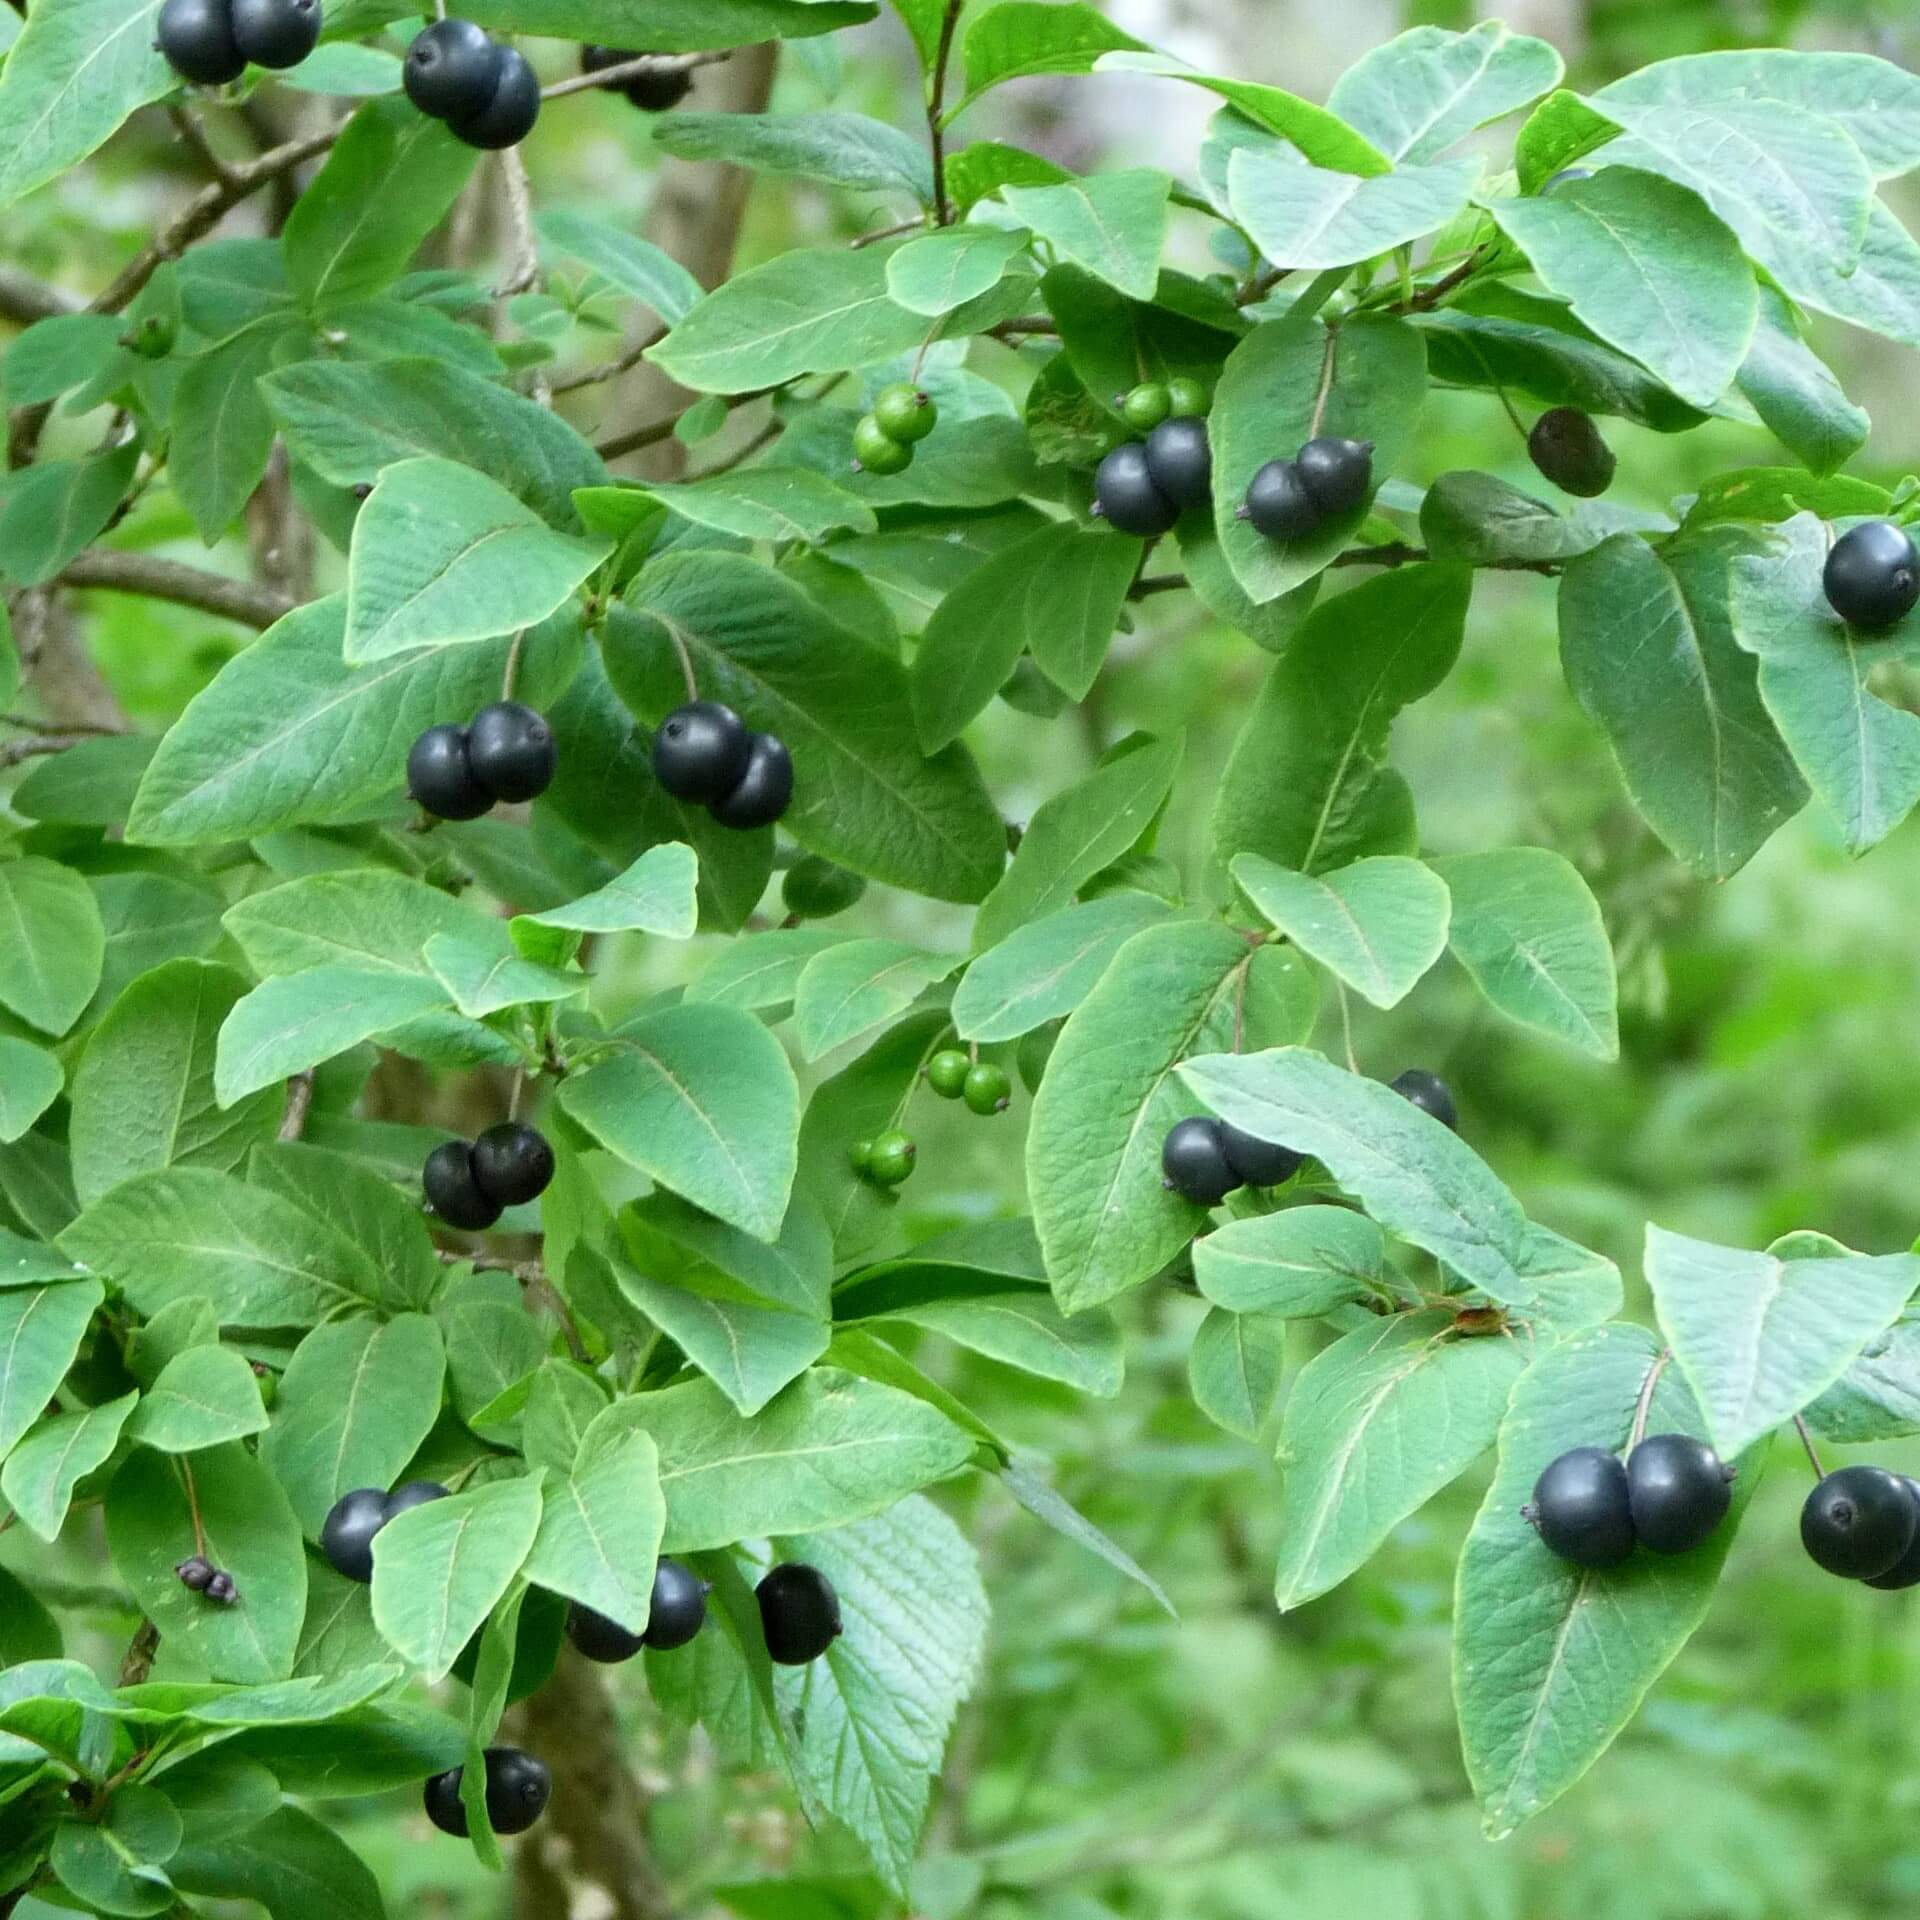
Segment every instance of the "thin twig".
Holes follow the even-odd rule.
[[[0,769],[11,768],[32,759],[60,753],[99,737],[95,732],[88,731],[36,734],[0,743]]]
[[[590,367],[578,373],[554,380],[549,385],[549,393],[556,396],[615,379],[637,366],[651,348],[665,337],[664,330],[656,330],[613,359]],[[668,424],[668,433],[677,423],[677,417]]]
[[[495,290],[495,298],[504,300],[526,291],[534,285],[539,273],[539,255],[534,231],[531,192],[525,162],[518,148],[509,148],[501,155],[502,175],[514,248],[513,263],[508,275]]]
[[[927,111],[935,198],[934,209],[937,223],[944,227],[952,222],[952,209],[945,179],[945,130],[942,119],[948,70],[958,23],[965,0],[947,0],[934,60],[928,80]]]
[[[1825,1478],[1825,1471],[1803,1415],[1797,1414],[1793,1418],[1793,1424],[1798,1434],[1812,1469],[1818,1478]]]
[[[543,102],[581,92],[615,88],[635,79],[669,75],[721,63],[732,57],[731,50],[717,50],[681,56],[638,55],[627,61],[553,83],[540,90]]]
[[[1638,1447],[1644,1436],[1656,1387],[1662,1374],[1672,1358],[1671,1349],[1662,1349],[1649,1369],[1635,1407],[1628,1439],[1628,1452]]]
[[[857,235],[849,243],[850,249],[859,250],[881,242],[921,230],[927,225],[923,216],[917,216],[911,219],[890,224],[884,227]]]
[[[180,137],[194,152],[216,181],[226,183],[231,177],[231,168],[212,146],[205,129],[198,116],[189,107],[176,103],[168,108],[168,115]]]

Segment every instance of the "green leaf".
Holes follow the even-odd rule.
[[[168,1361],[128,1421],[128,1439],[171,1455],[193,1453],[260,1432],[269,1425],[252,1367],[238,1349],[216,1345],[190,1347]]]
[[[62,1091],[64,1077],[59,1061],[42,1047],[10,1035],[0,1036],[0,1142],[13,1142],[24,1136]]]
[[[1562,514],[1526,493],[1484,472],[1465,471],[1442,474],[1428,487],[1420,509],[1421,534],[1433,558],[1482,565],[1516,562],[1531,564],[1569,559],[1594,549],[1614,530],[1589,513]]]
[[[87,1279],[0,1290],[0,1460],[4,1458],[42,1415],[73,1362],[105,1291],[96,1280]]]
[[[1262,606],[1314,577],[1349,542],[1365,517],[1363,508],[1337,517],[1316,534],[1283,544],[1268,540],[1237,515],[1254,474],[1269,460],[1297,449],[1318,431],[1373,442],[1375,473],[1393,472],[1417,429],[1427,379],[1425,348],[1418,332],[1402,320],[1361,318],[1344,321],[1335,340],[1312,313],[1298,313],[1260,325],[1231,352],[1222,371],[1209,421],[1213,452],[1215,524],[1220,547],[1250,601]],[[1328,354],[1333,356],[1332,380],[1321,400],[1322,382]]]
[[[169,1865],[175,1883],[195,1894],[260,1901],[272,1920],[298,1920],[321,1911],[339,1920],[383,1920],[384,1911],[379,1886],[372,1872],[346,1842],[316,1817],[292,1806],[283,1806],[259,1824],[214,1844],[186,1847]]]
[[[933,177],[925,145],[893,126],[861,114],[841,112],[785,114],[676,112],[661,117],[654,125],[654,143],[664,151],[690,161],[724,161],[755,171],[856,189],[905,193],[926,206],[933,202]]]
[[[1011,80],[1039,75],[1091,72],[1102,54],[1116,50],[1149,52],[1144,43],[1127,34],[1082,0],[1069,0],[1069,4],[1049,4],[1042,0],[1001,0],[973,18],[963,44],[965,104],[991,88]]]
[[[852,492],[809,468],[793,466],[764,466],[724,473],[677,485],[653,483],[642,492],[690,523],[747,539],[818,545],[837,530],[873,533],[878,525],[872,509]]]
[[[688,52],[753,45],[770,39],[795,39],[824,35],[874,19],[879,11],[873,0],[473,0],[467,16],[492,29],[581,42],[604,32],[607,44],[643,52]]]
[[[360,1487],[391,1487],[426,1439],[440,1413],[445,1360],[439,1327],[424,1314],[405,1314],[385,1323],[364,1316],[321,1324],[302,1339],[281,1380],[272,1423],[260,1450],[308,1536],[316,1537],[329,1510],[344,1493]]]
[[[1337,869],[1321,880],[1285,868],[1250,853],[1232,862],[1233,878],[1264,918],[1313,959],[1320,961],[1378,1007],[1395,1006],[1438,959],[1447,944],[1450,904],[1447,886],[1432,869],[1402,856],[1374,856]]]
[[[548,1478],[538,1531],[524,1566],[532,1582],[613,1619],[634,1634],[646,1630],[659,1543],[666,1516],[655,1443],[646,1432],[627,1432],[584,1455],[569,1476]]]
[[[577,1363],[548,1358],[530,1381],[522,1427],[522,1447],[530,1465],[570,1473],[588,1424],[609,1403],[607,1394],[600,1382]]]
[[[1773,286],[1761,286],[1758,326],[1737,380],[1739,391],[1754,407],[1771,431],[1813,474],[1827,475],[1842,465],[1866,442],[1871,423],[1866,412],[1852,403],[1823,359],[1803,340],[1789,304]]]
[[[584,972],[570,972],[499,952],[492,941],[438,933],[429,939],[423,952],[429,967],[462,1015],[478,1021],[506,1008],[564,1000],[586,992],[592,983]]]
[[[731,1008],[688,1004],[648,1015],[621,1030],[622,1050],[563,1083],[559,1098],[566,1112],[609,1150],[690,1201],[760,1239],[771,1240],[779,1233],[795,1171],[799,1108],[798,1084],[779,1044],[756,1019]]]
[[[114,1477],[106,1499],[106,1530],[114,1566],[166,1642],[176,1643],[215,1680],[250,1682],[280,1680],[291,1672],[307,1595],[306,1559],[298,1524],[272,1475],[238,1442],[180,1460],[142,1447],[134,1450]],[[174,1566],[201,1547],[183,1476],[190,1469],[206,1556],[234,1578],[239,1598],[231,1607],[210,1606],[176,1577]]]
[[[240,1167],[252,1147],[274,1136],[284,1103],[276,1090],[265,1089],[239,1105],[222,1109],[216,1102],[213,1083],[216,1041],[222,1023],[248,989],[244,977],[232,969],[196,960],[178,960],[150,971],[129,987],[95,1029],[72,1082],[69,1136],[76,1191],[86,1205],[131,1175],[174,1164],[206,1166],[222,1172]]]
[[[89,1003],[100,978],[104,955],[104,932],[97,903],[82,877],[69,868],[36,855],[0,862],[0,1003],[31,1025],[53,1035],[65,1033]]]
[[[436,980],[345,966],[328,966],[265,980],[234,1007],[219,1031],[214,1079],[215,1095],[223,1107],[351,1049],[363,1041],[446,1004],[449,992]]]
[[[798,585],[741,555],[676,552],[650,564],[632,592],[633,607],[614,609],[603,637],[609,673],[628,704],[655,724],[687,697],[672,638],[686,645],[703,695],[731,704],[754,727],[773,731],[787,744],[795,762],[797,790],[781,826],[806,848],[877,879],[944,899],[971,901],[983,897],[1003,870],[1005,834],[972,760],[955,745],[928,760],[914,736],[905,674],[896,662],[826,616]]]
[[[775,929],[738,939],[725,946],[685,989],[685,999],[755,1011],[790,1004],[801,972],[812,958],[852,936],[817,925]]]
[[[106,1817],[98,1824],[67,1820],[55,1828],[48,1863],[64,1891],[85,1903],[83,1910],[119,1916],[161,1916],[176,1904],[176,1894],[159,1858],[144,1858],[120,1831],[130,1820],[136,1824],[132,1839],[139,1839],[140,1808],[149,1804],[160,1817],[172,1844],[162,1844],[163,1855],[170,1855],[178,1845],[181,1823],[164,1797],[155,1790],[135,1784],[116,1793],[107,1804]]]
[[[1121,891],[1071,906],[1021,926],[970,964],[953,997],[952,1010],[955,1030],[964,1041],[989,1042],[1012,1039],[1074,1011],[1090,993],[1119,949],[1135,934],[1167,917],[1166,905],[1144,894]]]
[[[383,291],[403,272],[417,249],[450,209],[475,166],[475,151],[399,97],[370,99],[356,111],[287,221],[282,240],[289,285],[309,310]]]
[[[76,1484],[110,1459],[138,1395],[131,1392],[100,1406],[59,1413],[40,1420],[11,1450],[0,1469],[0,1494],[20,1520],[45,1542],[55,1542],[64,1524]]]
[[[1725,1248],[1672,1233],[1649,1223],[1646,1238],[1645,1272],[1662,1331],[1699,1404],[1711,1439],[1726,1458],[1742,1452],[1834,1384],[1870,1344],[1890,1328],[1920,1284],[1920,1255],[1795,1257]]]
[[[1561,586],[1559,613],[1562,664],[1575,698],[1607,734],[1636,807],[1671,850],[1704,876],[1723,879],[1740,868],[1805,801],[1806,790],[1762,704],[1755,665],[1741,649],[1730,605],[1730,568],[1749,538],[1730,529],[1670,544],[1658,555],[1638,536],[1618,535],[1569,567]]]
[[[1813,1432],[1841,1443],[1876,1442],[1920,1432],[1920,1395],[1915,1392],[1916,1358],[1920,1356],[1920,1318],[1908,1312],[1894,1322],[1884,1335],[1872,1339],[1837,1381],[1804,1407],[1804,1416]],[[1823,1252],[1842,1253],[1840,1245],[1820,1235],[1790,1235],[1769,1251],[1785,1255],[1798,1243],[1811,1242]],[[31,1437],[12,1457],[17,1460],[34,1443]]]
[[[1311,1205],[1230,1221],[1197,1241],[1193,1250],[1194,1279],[1205,1299],[1234,1312],[1308,1318],[1326,1315],[1344,1304],[1378,1299],[1387,1286],[1384,1237],[1369,1218],[1342,1207]]]
[[[649,307],[667,325],[676,324],[703,296],[703,289],[691,273],[662,249],[607,222],[576,212],[552,209],[536,216],[536,231],[547,244],[581,261],[621,292]]]
[[[192,359],[178,381],[173,398],[168,472],[204,543],[215,545],[238,515],[265,475],[274,437],[273,422],[259,384],[281,350],[304,332],[298,320],[277,316],[246,327]]]
[[[1654,1337],[1637,1327],[1609,1326],[1544,1349],[1517,1384],[1500,1436],[1497,1471],[1461,1556],[1454,1603],[1454,1689],[1465,1761],[1490,1836],[1502,1837],[1570,1788],[1629,1722],[1648,1690],[1705,1616],[1735,1527],[1730,1521],[1694,1552],[1673,1556],[1642,1553],[1620,1567],[1590,1571],[1553,1557],[1521,1512],[1548,1462],[1574,1446],[1624,1447],[1656,1353]],[[1669,1369],[1654,1386],[1649,1430],[1700,1433],[1699,1414],[1683,1382]],[[1736,1503],[1751,1489],[1751,1471],[1736,1482]]]
[[[510,1428],[530,1388],[530,1378],[547,1357],[547,1341],[541,1327],[526,1310],[515,1286],[501,1287],[489,1273],[466,1274],[441,1291],[433,1305],[445,1342],[449,1393],[454,1409],[468,1425]]]
[[[1201,1319],[1188,1354],[1188,1381],[1196,1407],[1218,1426],[1247,1440],[1258,1440],[1281,1390],[1285,1356],[1285,1323],[1276,1317],[1211,1309]]]
[[[906,1010],[930,986],[948,977],[959,963],[956,956],[937,954],[897,940],[878,938],[841,942],[819,953],[806,963],[795,982],[793,1024],[804,1057],[811,1061]]]
[[[1001,198],[1015,217],[1061,255],[1134,300],[1151,301],[1157,289],[1169,218],[1170,176],[1156,170],[1142,168],[1100,174],[1055,185],[1002,188]]]
[[[1612,165],[1545,196],[1491,201],[1487,209],[1509,238],[1521,247],[1549,292],[1567,300],[1576,315],[1603,338],[1638,360],[1684,399],[1703,407],[1721,398],[1745,361],[1758,320],[1758,296],[1739,241],[1692,190],[1624,166]]]
[[[1308,270],[1348,266],[1421,238],[1456,218],[1466,205],[1482,170],[1477,156],[1428,166],[1401,166],[1389,174],[1367,177],[1302,165],[1295,155],[1245,146],[1232,154],[1228,169],[1231,211],[1264,255]]]
[[[1411,793],[1402,777],[1384,762],[1389,728],[1400,709],[1439,686],[1458,657],[1471,590],[1471,574],[1452,566],[1415,566],[1393,570],[1318,606],[1271,670],[1229,757],[1213,812],[1214,855],[1224,865],[1241,853],[1257,854],[1304,873],[1323,872],[1369,854],[1412,853],[1417,843]]]
[[[1448,944],[1492,1005],[1512,1019],[1550,1034],[1601,1060],[1618,1058],[1617,992],[1612,952],[1597,902],[1579,872],[1560,854],[1541,848],[1513,848],[1437,859],[1431,863],[1453,896]]]
[[[43,461],[17,469],[0,480],[0,574],[21,585],[40,584],[57,574],[108,525],[132,481],[138,448],[132,442],[110,453],[85,459]]]
[[[374,1538],[373,1618],[385,1640],[431,1683],[441,1680],[525,1563],[539,1529],[542,1515],[541,1474],[496,1481],[410,1509],[394,1517]]]
[[[626,871],[600,889],[569,904],[540,913],[521,916],[516,923],[589,933],[641,932],[673,939],[689,939],[696,929],[698,861],[692,849],[674,841],[647,849]]]
[[[1464,33],[1453,33],[1434,26],[1416,27],[1371,50],[1335,82],[1327,108],[1370,140],[1395,163],[1428,160],[1485,123],[1515,111],[1557,87],[1564,70],[1560,55],[1547,41],[1513,33],[1500,21],[1486,21]]]
[[[938,318],[993,290],[1030,243],[1020,230],[980,226],[963,226],[939,230],[909,241],[888,255],[887,284],[889,296],[897,305],[928,318]]]
[[[266,979],[332,966],[425,978],[430,972],[424,949],[436,936],[489,947],[503,957],[514,950],[499,923],[443,890],[389,869],[342,868],[308,874],[245,896],[228,909],[223,924],[255,972]]]
[[[405,459],[384,471],[357,518],[349,561],[344,655],[350,665],[378,661],[419,647],[482,640],[536,625],[560,608],[613,549],[608,539],[577,539],[549,527],[513,495],[478,472],[436,458]]]
[[[889,1308],[882,1317],[940,1335],[1001,1364],[1102,1398],[1118,1394],[1123,1381],[1124,1353],[1120,1329],[1112,1314],[1096,1310],[1064,1316],[1044,1288],[1022,1288],[998,1292],[976,1292],[944,1299],[932,1299]]]

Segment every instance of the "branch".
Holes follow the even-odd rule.
[[[965,0],[947,0],[934,61],[929,77],[927,112],[934,185],[936,221],[942,227],[951,224],[952,214],[945,178],[945,130],[942,119],[948,71],[956,30]]]
[[[45,318],[75,313],[81,310],[81,300],[59,288],[39,281],[17,268],[0,263],[0,317],[24,326]]]
[[[58,578],[62,584],[145,595],[187,606],[258,629],[269,627],[292,610],[295,602],[277,589],[230,578],[150,554],[98,548],[77,556]]]
[[[683,73],[730,59],[733,50],[718,50],[677,57],[664,57],[660,55],[637,55],[630,60],[552,83],[540,91],[543,102],[584,91],[616,88],[636,78],[663,77],[677,72]]]

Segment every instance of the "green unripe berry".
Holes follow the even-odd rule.
[[[176,339],[176,327],[172,319],[160,313],[147,313],[122,338],[122,344],[141,357],[154,360],[163,358],[171,352]]]
[[[875,1142],[872,1138],[864,1138],[854,1142],[849,1149],[849,1161],[855,1172],[864,1176],[870,1169]]]
[[[996,1065],[981,1063],[972,1067],[965,1076],[963,1091],[964,1102],[973,1113],[986,1116],[1004,1112],[1010,1103],[1010,1082],[1004,1070]]]
[[[968,1054],[958,1049],[947,1049],[935,1054],[927,1063],[926,1076],[930,1088],[943,1099],[959,1099],[962,1095],[972,1067]]]
[[[889,435],[876,418],[870,414],[862,417],[855,427],[852,443],[856,469],[884,476],[901,473],[910,465],[913,457],[913,448]]]
[[[795,861],[782,879],[782,899],[790,914],[799,919],[818,919],[836,915],[852,907],[863,896],[867,884],[864,878],[820,857],[812,854]]]
[[[895,1129],[881,1134],[872,1143],[866,1170],[868,1177],[879,1185],[890,1187],[899,1186],[913,1173],[918,1150],[911,1137],[902,1131]]]
[[[1167,418],[1173,410],[1169,387],[1160,383],[1148,382],[1136,386],[1123,397],[1120,411],[1129,424],[1140,432],[1149,431]]]
[[[871,417],[890,438],[902,445],[911,445],[927,437],[936,427],[939,409],[931,396],[910,383],[900,382],[888,386],[876,396]]]
[[[1176,376],[1166,385],[1171,417],[1181,418],[1203,417],[1209,409],[1210,395],[1204,382],[1191,376]]]
[[[263,1407],[270,1411],[276,1406],[278,1387],[278,1375],[270,1368],[259,1362],[252,1362],[251,1366],[254,1373]]]

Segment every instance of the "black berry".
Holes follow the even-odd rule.
[[[471,1146],[465,1141],[451,1141],[433,1149],[423,1166],[423,1187],[429,1206],[448,1226],[467,1231],[479,1231],[494,1225],[504,1209],[481,1192],[474,1177]]]
[[[1906,1552],[1883,1573],[1869,1578],[1863,1584],[1884,1591],[1904,1590],[1920,1583],[1920,1527],[1916,1527],[1915,1539]],[[1916,1512],[1920,1514],[1920,1482],[1908,1476],[1900,1476],[1916,1507]]]
[[[782,900],[789,912],[799,919],[818,919],[834,916],[854,906],[863,896],[868,885],[864,877],[811,854],[795,861],[782,878]]]
[[[505,700],[488,705],[475,715],[468,728],[467,755],[474,779],[498,800],[516,802],[534,800],[550,786],[557,764],[557,749],[552,730],[543,715],[518,702]]]
[[[645,1645],[657,1651],[670,1651],[685,1645],[699,1632],[707,1616],[707,1584],[678,1562],[663,1559],[658,1562],[651,1596],[648,1626],[644,1638]]]
[[[1581,1447],[1560,1455],[1539,1476],[1526,1515],[1551,1553],[1573,1564],[1590,1568],[1609,1568],[1629,1558],[1635,1544],[1627,1470],[1617,1455],[1596,1447]]]
[[[1094,511],[1120,532],[1140,537],[1155,538],[1171,530],[1179,518],[1178,506],[1157,487],[1149,470],[1145,447],[1140,443],[1128,443],[1107,454],[1095,472]]]
[[[1529,456],[1540,473],[1562,491],[1580,498],[1596,497],[1606,492],[1614,477],[1617,461],[1590,416],[1576,408],[1562,406],[1542,415],[1528,434]]]
[[[360,1488],[342,1495],[328,1512],[319,1535],[320,1550],[334,1570],[345,1578],[363,1584],[371,1583],[373,1573],[372,1545],[374,1537],[389,1517],[388,1496],[382,1488]]]
[[[449,1489],[440,1483],[426,1480],[418,1480],[405,1483],[398,1487],[387,1497],[386,1518],[389,1522],[411,1509],[449,1497]]]
[[[1404,1071],[1391,1082],[1391,1087],[1414,1105],[1452,1130],[1458,1131],[1458,1110],[1453,1096],[1446,1083],[1436,1075],[1424,1069],[1412,1068]]]
[[[756,1591],[768,1653],[774,1662],[785,1665],[803,1665],[825,1653],[843,1631],[839,1602],[830,1580],[815,1567],[798,1562],[776,1565],[758,1584]]]
[[[1825,565],[1823,584],[1830,606],[1849,624],[1869,631],[1886,628],[1902,620],[1920,600],[1920,556],[1907,532],[1889,522],[1875,521],[1853,527],[1835,541]]]
[[[793,763],[787,747],[776,735],[754,732],[745,771],[725,797],[711,804],[710,811],[718,823],[741,831],[772,825],[784,815],[792,798],[794,779]]]
[[[1348,514],[1364,505],[1372,492],[1372,443],[1334,436],[1318,436],[1303,446],[1295,457],[1294,466],[1300,482],[1320,512],[1327,517]]]
[[[493,1747],[485,1750],[486,1805],[489,1822],[498,1835],[513,1835],[524,1832],[537,1821],[551,1796],[551,1777],[545,1765],[531,1755],[512,1747]],[[456,1767],[427,1780],[422,1799],[429,1818],[438,1829],[456,1837],[466,1838],[470,1829],[460,1795],[463,1768]]]
[[[469,1823],[459,1795],[464,1768],[456,1767],[428,1778],[423,1789],[423,1805],[432,1824],[442,1832],[458,1838],[469,1837]]]
[[[1305,1161],[1306,1156],[1276,1143],[1269,1142],[1228,1123],[1219,1122],[1220,1144],[1228,1164],[1240,1183],[1258,1187],[1273,1187],[1288,1181]]]
[[[551,1146],[539,1131],[522,1123],[504,1122],[482,1131],[470,1150],[473,1182],[485,1200],[503,1207],[524,1204],[537,1198],[551,1182],[556,1168]]]
[[[196,1592],[204,1592],[214,1577],[216,1570],[203,1556],[195,1555],[177,1564],[174,1570],[177,1578],[189,1589]]]
[[[1161,1160],[1165,1186],[1201,1207],[1214,1207],[1242,1183],[1227,1156],[1221,1125],[1214,1119],[1196,1116],[1177,1122],[1164,1138]]]
[[[1686,1434],[1668,1433],[1645,1437],[1628,1456],[1627,1471],[1631,1515],[1636,1538],[1652,1551],[1668,1554],[1687,1553],[1707,1539],[1725,1518],[1731,1502],[1732,1471],[1705,1442]]]
[[[1888,1575],[1913,1547],[1920,1514],[1906,1480],[1882,1468],[1856,1464],[1825,1475],[1810,1492],[1801,1512],[1801,1538],[1806,1551],[1822,1569],[1842,1577],[1868,1580]]]
[[[403,66],[403,83],[409,99],[423,113],[438,119],[466,119],[483,111],[491,101],[500,76],[498,66],[500,47],[484,29],[469,20],[448,17],[427,27],[411,42]]]
[[[166,0],[157,17],[157,47],[176,72],[189,81],[206,86],[223,85],[239,77],[247,64],[235,38],[230,10],[225,0]]]
[[[1307,537],[1318,530],[1324,519],[1320,509],[1307,491],[1293,461],[1273,460],[1258,470],[1252,479],[1239,514],[1264,536],[1279,542]]]
[[[723,798],[735,788],[746,771],[754,737],[732,709],[719,702],[696,699],[666,715],[654,737],[651,762],[656,779],[668,794],[684,802],[707,805]]]
[[[247,59],[264,68],[282,70],[299,65],[317,46],[322,22],[321,0],[232,0],[231,15],[234,40]]]
[[[493,804],[493,796],[475,779],[468,755],[467,730],[447,723],[429,728],[417,738],[407,758],[407,785],[412,798],[428,813],[445,820],[470,820],[486,813]]]
[[[468,145],[487,150],[499,150],[517,145],[532,129],[538,117],[541,101],[538,78],[525,58],[515,47],[497,47],[497,81],[489,102],[475,115],[450,117],[448,124],[454,135]]]
[[[643,1637],[632,1633],[608,1617],[575,1602],[569,1608],[565,1623],[565,1632],[572,1645],[587,1659],[604,1664],[617,1664],[633,1658],[645,1643]]]
[[[1144,443],[1146,464],[1154,486],[1180,509],[1204,507],[1211,499],[1211,452],[1205,421],[1196,417],[1177,417],[1165,421],[1151,431]]]
[[[631,104],[642,111],[661,112],[675,107],[686,97],[692,86],[692,72],[681,64],[662,62],[613,85]],[[620,66],[641,57],[639,52],[589,44],[581,48],[581,71],[589,74]]]

